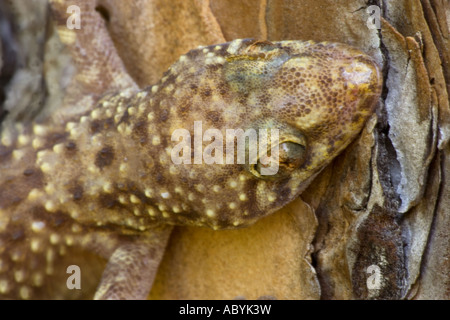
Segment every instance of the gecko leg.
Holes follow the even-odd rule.
[[[138,90],[138,86],[128,73],[117,51],[106,27],[105,21],[96,9],[98,0],[82,0],[64,1],[50,0],[50,7],[61,42],[68,48],[78,72],[66,90],[64,106],[53,117],[64,119],[69,115],[84,113],[107,92],[113,92],[126,89]],[[80,29],[69,29],[67,25],[70,15],[67,11],[69,7],[79,8],[80,20],[81,24]]]
[[[159,265],[162,257],[173,226],[165,226],[149,230],[152,232],[136,241],[127,242],[119,246],[113,253],[108,262],[94,297],[95,300],[133,300],[137,299],[141,300],[146,299],[152,286]]]

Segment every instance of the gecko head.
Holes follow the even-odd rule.
[[[269,143],[272,149],[272,162],[262,161],[264,156],[259,155],[257,163],[247,165],[246,170],[260,179],[255,196],[262,211],[270,212],[292,200],[302,192],[319,172],[350,144],[359,133],[377,105],[382,86],[382,78],[378,66],[371,57],[358,50],[343,44],[284,41],[276,43],[266,56],[273,55],[273,62],[267,63],[264,71],[268,76],[261,85],[261,90],[253,90],[250,100],[251,109],[261,108],[261,116],[254,120],[251,126],[259,129],[278,130],[278,134],[273,143]],[[257,45],[252,45],[246,49],[257,53]],[[264,51],[268,49],[269,44],[264,44]]]
[[[202,119],[203,131],[214,127],[222,134],[221,139],[203,136],[203,146],[208,145],[208,141],[215,141],[209,147],[209,151],[215,150],[217,157],[217,145],[234,146],[233,152],[239,151],[239,138],[245,147],[245,162],[239,162],[239,156],[232,156],[233,164],[227,162],[229,154],[223,155],[223,164],[214,164],[186,167],[180,170],[191,177],[192,197],[201,201],[190,205],[193,210],[205,216],[200,224],[221,228],[234,227],[248,224],[280,208],[297,197],[320,171],[355,139],[374,110],[381,92],[382,80],[378,66],[371,57],[358,50],[343,44],[296,41],[275,42],[248,40],[236,40],[227,44],[197,49],[187,55],[191,63],[184,68],[197,64],[202,66],[183,79],[185,87],[192,89],[188,97],[177,98],[177,105],[189,105],[189,114],[178,112],[176,121],[172,122],[172,128]],[[229,129],[234,129],[234,138],[230,141],[227,135]],[[200,184],[201,198],[197,197],[196,189]]]
[[[279,133],[278,144],[280,156],[280,170],[274,177],[290,176],[292,180],[303,181],[316,171],[328,163],[338,154],[358,135],[368,118],[373,112],[381,92],[382,80],[378,66],[371,57],[356,49],[343,44],[290,41],[284,41],[273,44],[265,42],[261,44],[257,42],[247,47],[245,51],[261,57],[262,65],[255,68],[255,60],[247,60],[248,68],[236,67],[237,64],[226,66],[227,77],[232,79],[238,72],[241,81],[229,81],[236,84],[234,91],[244,91],[248,95],[247,106],[249,115],[247,123],[251,123],[250,127],[269,130],[278,129]],[[259,170],[258,166],[248,166],[256,177]],[[261,46],[266,53],[261,56]],[[236,60],[246,60],[239,56]],[[247,72],[248,76],[241,76]]]

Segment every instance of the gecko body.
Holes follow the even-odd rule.
[[[142,90],[132,88],[104,95],[82,114],[74,114],[63,120],[54,117],[40,123],[18,124],[4,129],[1,134],[0,155],[0,298],[58,298],[75,297],[66,286],[66,265],[89,265],[98,260],[86,258],[86,253],[106,258],[109,264],[98,262],[97,275],[104,272],[94,298],[146,298],[172,226],[204,226],[216,229],[233,228],[249,225],[280,208],[298,196],[316,175],[355,138],[374,109],[381,91],[381,77],[375,62],[366,54],[343,44],[302,41],[269,42],[246,39],[192,50],[171,66],[158,83]],[[226,129],[279,129],[280,170],[273,176],[259,175],[259,164],[174,164],[170,154],[176,142],[170,140],[174,130],[182,128],[194,134],[194,121],[201,121],[204,129],[215,128],[226,137]],[[96,279],[87,279],[94,289]],[[203,147],[211,143],[203,140]]]

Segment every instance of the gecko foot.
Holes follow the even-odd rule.
[[[160,262],[172,228],[169,226],[159,230],[144,240],[140,239],[135,242],[128,242],[121,245],[114,251],[109,260],[101,280],[94,297],[95,300],[141,300],[146,299],[152,286]]]

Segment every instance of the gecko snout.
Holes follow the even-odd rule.
[[[347,65],[341,69],[341,74],[343,78],[347,83],[350,89],[358,89],[358,94],[371,95],[375,95],[379,93],[382,84],[382,80],[379,69],[377,65],[374,60],[369,57],[365,55],[361,55],[351,59]]]
[[[348,64],[341,69],[341,75],[345,82],[347,89],[345,95],[345,100],[347,107],[352,112],[351,125],[354,126],[361,126],[367,118],[374,110],[381,92],[382,86],[382,78],[380,70],[375,61],[367,55],[362,54],[349,60]]]

